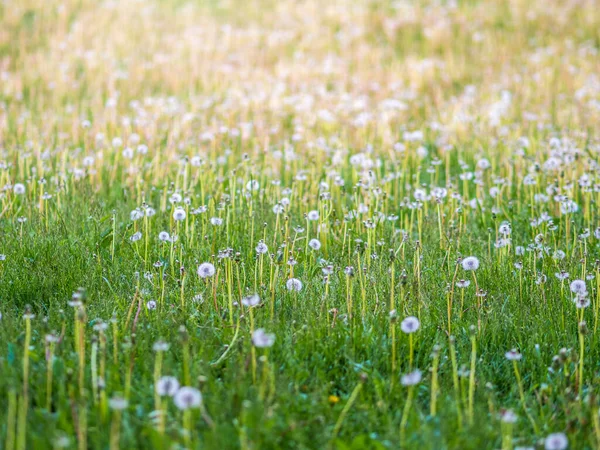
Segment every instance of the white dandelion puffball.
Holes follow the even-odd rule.
[[[162,340],[157,340],[153,345],[153,350],[156,352],[165,352],[169,350],[170,346],[171,345]]]
[[[478,269],[480,265],[480,262],[478,258],[474,256],[470,256],[465,258],[464,258],[461,263],[464,270],[470,271],[474,271]]]
[[[250,180],[246,185],[246,189],[249,191],[255,191],[259,190],[260,186],[259,182],[256,180]]]
[[[507,360],[512,361],[518,361],[522,359],[522,354],[516,349],[512,349],[504,354]]]
[[[159,396],[171,396],[171,397],[175,395],[179,389],[180,385],[178,381],[175,377],[169,376],[162,376],[158,381],[155,386],[156,392]]]
[[[421,371],[417,369],[410,373],[406,374],[401,377],[401,381],[402,385],[407,386],[413,386],[417,384],[421,381],[422,377],[422,375]]]
[[[585,281],[578,279],[577,280],[573,280],[570,284],[570,289],[573,293],[580,294],[585,294],[587,291],[587,289]]]
[[[130,216],[130,220],[135,221],[140,219],[144,217],[144,212],[138,208],[136,209],[131,211]]]
[[[456,282],[456,286],[460,288],[465,288],[469,286],[471,281],[462,279]]]
[[[564,433],[552,433],[545,438],[544,445],[545,450],[563,450],[567,449],[568,445],[568,439]]]
[[[259,254],[266,254],[268,251],[268,246],[263,242],[259,242],[256,247],[255,249],[258,255]]]
[[[202,278],[208,278],[213,277],[216,271],[215,267],[212,263],[206,262],[199,265],[197,271],[198,275]]]
[[[179,207],[177,209],[176,207],[173,213],[173,219],[176,221],[181,221],[185,220],[186,216],[187,215],[185,210],[183,208]]]
[[[501,418],[502,422],[507,423],[516,423],[518,419],[518,417],[516,413],[511,409],[508,409],[501,413]]]
[[[401,323],[401,329],[404,333],[409,334],[416,332],[420,327],[420,322],[417,318],[413,316],[409,316],[404,319]]]
[[[316,210],[311,210],[307,215],[308,220],[313,221],[315,221],[319,219],[319,212]]]
[[[252,342],[255,347],[262,348],[266,348],[271,347],[274,343],[275,339],[275,335],[271,333],[266,333],[264,329],[260,328],[255,330],[252,334]]]
[[[302,290],[303,286],[303,284],[299,279],[295,278],[287,279],[286,286],[289,291],[294,291],[298,292]]]
[[[202,400],[202,394],[198,389],[191,387],[184,386],[179,389],[175,394],[173,398],[175,404],[178,409],[183,410],[200,407]]]
[[[250,295],[243,298],[241,302],[244,306],[252,307],[256,306],[260,303],[260,299],[259,295],[255,293],[255,294]]]
[[[122,397],[120,396],[114,396],[116,397],[112,397],[109,401],[109,407],[113,410],[122,410],[126,409],[128,405],[128,401]]]
[[[20,183],[16,183],[13,187],[13,192],[17,195],[21,195],[25,194],[26,189],[24,184]]]
[[[311,239],[308,244],[312,249],[316,251],[320,249],[321,247],[321,242],[317,239]]]

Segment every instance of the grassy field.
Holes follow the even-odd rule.
[[[600,449],[600,47],[600,5],[596,0],[374,1],[1,0],[0,11],[0,449],[47,449],[422,449]]]

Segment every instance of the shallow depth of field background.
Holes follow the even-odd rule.
[[[600,4],[596,1],[358,1],[2,0],[0,14],[0,449],[70,448],[335,449],[592,449],[600,447],[599,385],[600,247]]]

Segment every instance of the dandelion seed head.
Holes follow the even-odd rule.
[[[564,433],[552,433],[545,438],[544,442],[544,446],[545,450],[566,450],[568,446],[568,439]]]
[[[216,272],[215,266],[211,263],[207,262],[204,262],[198,266],[197,273],[200,278],[204,278],[204,279],[212,277]]]
[[[174,403],[178,409],[182,410],[186,410],[194,408],[199,408],[202,403],[202,394],[198,389],[191,387],[184,386],[178,389],[173,398]]]
[[[244,306],[252,307],[257,306],[260,302],[260,298],[258,294],[253,294],[243,298],[241,302]]]
[[[170,376],[162,376],[157,382],[155,386],[156,392],[159,396],[174,396],[179,389],[179,383],[176,377]]]
[[[317,239],[311,239],[309,242],[309,247],[314,250],[316,251],[320,249],[321,247],[321,242]]]
[[[165,352],[169,350],[170,346],[168,343],[162,340],[157,340],[153,345],[153,351],[158,352]]]
[[[571,282],[570,287],[571,292],[578,294],[583,294],[587,293],[587,289],[586,284],[584,280],[576,279]]]
[[[289,291],[293,291],[298,292],[302,290],[303,286],[303,285],[302,281],[296,278],[289,278],[286,283],[286,287]]]
[[[474,271],[478,269],[480,265],[480,262],[478,258],[473,256],[469,256],[469,257],[464,258],[461,263],[462,266],[464,270],[470,271]]]
[[[420,370],[417,369],[409,373],[402,376],[401,379],[401,384],[404,386],[412,386],[416,385],[420,382],[422,378],[422,374]]]
[[[456,286],[460,288],[465,288],[469,286],[470,285],[470,281],[468,280],[462,279],[456,282]]]
[[[263,242],[259,242],[256,247],[255,249],[258,255],[259,254],[266,254],[268,251],[268,246]]]
[[[522,354],[516,349],[512,349],[505,353],[505,355],[506,359],[510,361],[518,361],[522,359]]]
[[[512,424],[517,422],[518,418],[517,414],[511,409],[507,409],[507,410],[502,411],[500,415],[502,423],[503,422]]]
[[[246,185],[246,189],[249,191],[256,191],[260,189],[260,185],[258,181],[256,180],[249,180]]]
[[[416,332],[420,327],[420,323],[419,319],[413,316],[409,316],[402,320],[401,325],[401,329],[404,333],[409,334]]]
[[[16,183],[13,187],[13,192],[17,195],[24,195],[26,191],[25,185],[21,183]]]
[[[319,219],[319,212],[316,210],[312,210],[308,212],[307,216],[308,220],[313,221],[315,221]]]
[[[274,343],[275,339],[275,335],[270,333],[266,333],[265,329],[260,328],[255,330],[252,334],[252,342],[255,347],[260,348],[266,348],[271,347]]]
[[[128,401],[124,398],[120,396],[113,396],[109,401],[109,407],[113,410],[122,410],[126,409],[128,405]]]
[[[185,220],[186,216],[187,216],[186,212],[183,208],[179,207],[178,207],[174,209],[173,215],[173,219],[176,221],[181,221]]]

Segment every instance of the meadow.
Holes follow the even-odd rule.
[[[555,450],[600,448],[600,56],[600,4],[594,0],[418,0],[280,0],[1,0],[0,5],[0,449],[308,449]]]

